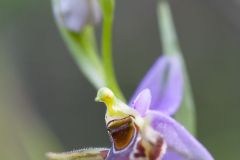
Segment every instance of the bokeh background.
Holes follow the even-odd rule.
[[[93,146],[100,147],[106,147],[110,145],[105,127],[104,116],[105,108],[101,105],[94,102],[96,91],[83,76],[78,69],[62,40],[53,19],[50,1],[24,0],[19,1],[13,0],[0,0],[0,159],[9,160],[17,159],[21,160],[36,159],[36,155],[42,160],[46,151],[55,151],[70,150]],[[240,106],[240,62],[240,2],[236,0],[170,0],[180,41],[190,76],[197,109],[198,138],[207,147],[217,160],[235,160],[240,158]],[[114,60],[119,82],[126,96],[130,97],[139,82],[154,61],[161,53],[161,48],[156,19],[156,0],[117,0],[116,17],[114,29]],[[63,145],[59,148],[55,143]],[[51,140],[45,138],[51,136]],[[98,36],[100,30],[98,27]]]

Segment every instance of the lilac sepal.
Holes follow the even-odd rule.
[[[176,153],[172,151],[169,149],[164,156],[162,160],[187,160],[185,158],[180,156]]]
[[[169,116],[157,111],[148,111],[145,115],[151,117],[152,120],[151,125],[154,129],[160,133],[166,141],[167,145],[167,152],[163,159],[164,160],[168,160],[172,159],[177,160],[213,160],[213,158],[209,152],[204,148],[204,146],[199,143],[183,126]]]
[[[131,105],[134,109],[138,111],[138,112],[141,116],[145,116],[145,114],[149,108],[151,104],[151,99],[152,99],[150,90],[148,89],[144,89],[146,90],[141,91],[136,98],[132,103]]]
[[[151,91],[152,95],[152,101],[150,109],[155,110],[161,111],[161,112],[166,114],[167,115],[173,115],[178,109],[181,103],[183,96],[184,78],[181,64],[178,57],[172,56],[161,56],[155,63],[151,68],[142,81],[130,101],[130,105],[133,103],[139,93],[143,90],[147,88]]]

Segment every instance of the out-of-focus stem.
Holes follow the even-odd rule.
[[[192,134],[196,134],[196,126],[195,107],[192,94],[191,87],[184,60],[180,47],[172,16],[171,11],[168,0],[159,0],[158,7],[158,19],[159,25],[160,35],[162,42],[163,52],[165,55],[169,55],[178,56],[181,62],[183,70],[184,78],[184,95],[182,103],[180,108],[178,112],[176,113],[175,118],[185,126]]]
[[[57,19],[62,18],[62,14],[60,7],[60,0],[52,0],[52,6],[53,8],[56,21],[61,34],[70,51],[72,56],[79,68],[86,77],[93,85],[96,89],[106,85],[105,80],[102,62],[101,61],[97,50],[95,36],[93,25],[89,24],[85,24],[79,32],[75,32],[67,27],[59,20]],[[85,17],[81,17],[81,16],[77,18],[87,18]]]
[[[124,97],[117,82],[115,72],[114,74],[114,69],[112,57],[112,33],[113,19],[114,15],[115,1],[113,0],[100,0],[101,8],[102,6],[103,18],[103,22],[102,41],[102,47],[103,63],[104,67],[105,75],[107,86],[108,87],[116,94],[116,96],[123,100],[124,100]]]

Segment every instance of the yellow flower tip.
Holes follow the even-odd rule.
[[[96,96],[95,101],[100,102],[102,102],[106,104],[107,108],[107,116],[114,117],[123,117],[127,115],[123,112],[122,108],[123,108],[119,102],[112,91],[108,88],[104,87],[100,89],[99,90],[97,94],[97,98]]]
[[[97,94],[97,98],[96,96],[95,101],[99,102],[103,102],[108,106],[112,105],[114,102],[115,97],[113,93],[109,88],[104,87],[100,89],[99,90]]]

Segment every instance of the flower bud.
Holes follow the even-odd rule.
[[[83,28],[87,25],[94,25],[100,21],[101,19],[101,12],[100,7],[98,3],[98,0],[53,0],[53,5],[54,13],[57,23],[62,27],[64,27],[73,32],[81,32]]]

